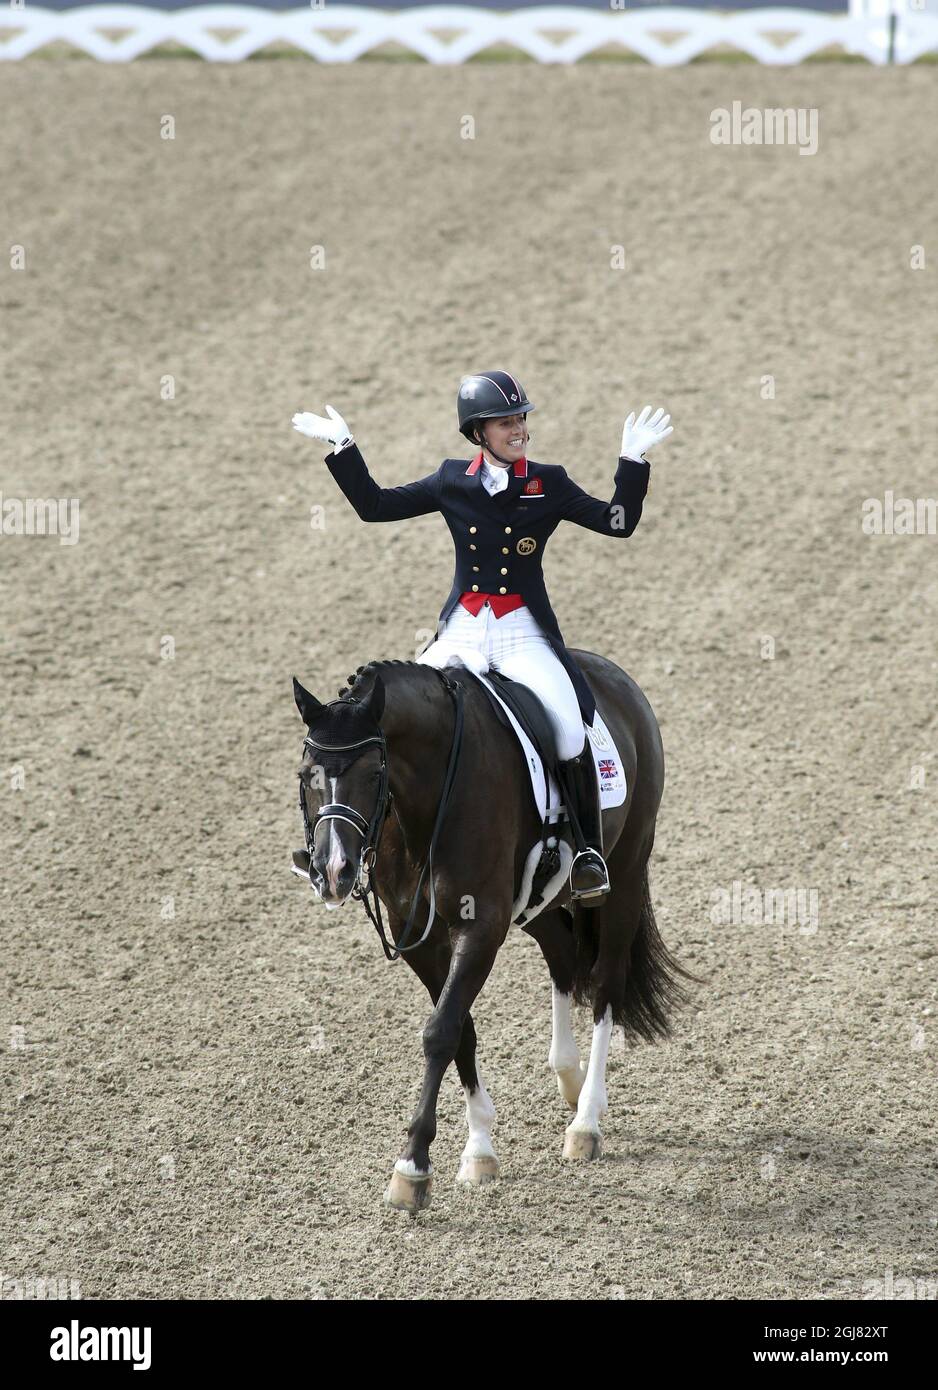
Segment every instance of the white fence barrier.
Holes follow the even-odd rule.
[[[239,62],[274,42],[289,45],[324,63],[347,63],[391,41],[435,64],[459,64],[495,44],[508,45],[543,63],[571,63],[598,49],[615,45],[659,66],[683,65],[715,45],[740,50],[764,65],[793,64],[834,45],[877,64],[888,61],[888,20],[876,15],[827,15],[805,10],[778,8],[723,14],[680,8],[606,12],[555,6],[500,13],[463,6],[433,6],[394,12],[336,4],[281,12],[236,5],[208,5],[167,12],[133,5],[92,5],[64,11],[51,11],[27,5],[0,11],[0,59],[20,59],[60,39],[101,61],[126,62],[164,43],[181,44],[208,61]],[[938,16],[906,10],[897,21],[894,61],[905,64],[938,49]]]

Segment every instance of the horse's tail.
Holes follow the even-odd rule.
[[[657,926],[651,898],[647,862],[642,871],[641,900],[638,924],[630,948],[615,965],[608,978],[598,978],[595,968],[599,953],[602,907],[584,909],[576,914],[576,968],[573,994],[576,1001],[604,1011],[611,1006],[614,1025],[621,1026],[629,1039],[651,1042],[671,1036],[670,1013],[688,1002],[689,995],[682,981],[700,983],[700,979],[679,964],[665,945]],[[610,926],[615,933],[623,932],[627,925],[616,922]]]

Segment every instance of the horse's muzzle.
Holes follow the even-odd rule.
[[[330,897],[325,894],[326,884],[321,874],[312,867],[309,853],[305,850],[293,850],[292,855],[292,872],[306,879],[327,908],[334,909],[343,905],[350,895],[354,882],[350,886],[348,892],[339,897]]]

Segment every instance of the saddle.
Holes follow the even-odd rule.
[[[542,823],[541,833],[527,857],[520,894],[514,905],[512,921],[521,926],[544,907],[567,879],[574,852],[561,833],[565,823],[571,823],[570,809],[579,823],[583,809],[578,801],[583,779],[563,775],[553,726],[539,697],[527,686],[488,667],[483,675],[462,661],[460,675],[476,681],[483,688],[499,722],[520,742],[528,767],[534,800]],[[598,709],[586,738],[599,791],[600,813],[624,802],[627,792],[626,781],[615,744]],[[571,836],[578,841],[578,833],[571,824]]]
[[[557,751],[555,734],[540,699],[529,687],[510,678],[497,671],[491,669],[486,672],[486,679],[497,687],[498,692],[534,745],[548,772],[555,775],[557,764]],[[510,730],[510,724],[501,705],[493,698],[490,689],[480,681],[501,723]]]
[[[515,905],[514,921],[520,926],[539,910],[553,895],[569,869],[569,856],[561,851],[557,833],[559,826],[549,807],[551,786],[559,783],[557,747],[554,731],[540,699],[530,688],[492,669],[487,670],[484,682],[467,667],[467,672],[483,688],[499,721],[512,735],[516,734],[500,701],[503,700],[532,744],[543,768],[547,809],[543,819],[540,843],[530,853],[523,892]]]

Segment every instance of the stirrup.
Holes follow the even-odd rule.
[[[575,854],[571,863],[569,881],[572,900],[582,900],[586,901],[604,896],[611,891],[607,867],[601,854],[594,848],[589,847]],[[578,862],[582,857],[602,867],[604,882],[588,889],[575,889],[573,885],[574,872]]]

